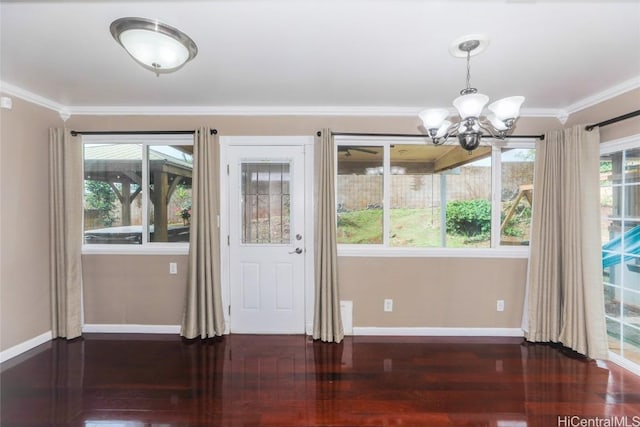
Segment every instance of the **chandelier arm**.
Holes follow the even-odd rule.
[[[448,136],[456,136],[458,132],[459,122],[454,122],[448,127],[446,132],[445,135]]]
[[[494,128],[491,124],[480,120],[478,120],[478,124],[481,129],[489,133],[491,137],[497,139],[504,140],[513,129],[514,128],[510,128],[505,130],[498,130]]]
[[[450,135],[446,134],[442,137],[436,138],[432,138],[432,143],[435,145],[442,145],[448,140]]]

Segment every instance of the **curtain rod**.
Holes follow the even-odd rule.
[[[180,130],[158,131],[157,130],[151,131],[81,131],[71,130],[70,132],[72,136],[83,135],[148,135],[168,135],[193,134],[196,132],[193,130]],[[210,132],[212,136],[218,133],[217,129],[211,129]]]
[[[388,137],[411,138],[430,138],[430,136],[425,134],[413,134],[391,133],[371,133],[349,132],[332,132],[332,136],[354,136],[377,137]],[[505,138],[520,139],[537,139],[544,140],[545,138],[544,134],[539,135],[514,135],[508,136]],[[492,135],[482,135],[483,138],[492,138]],[[317,131],[317,136],[321,136],[321,131]]]
[[[633,117],[640,116],[640,109],[632,112],[619,116],[594,124],[586,126],[585,128],[587,131],[591,131],[596,127],[602,127],[622,121]]]

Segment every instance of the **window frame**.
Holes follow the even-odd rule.
[[[189,242],[148,242],[149,196],[148,191],[142,191],[142,244],[87,244],[82,240],[82,254],[104,254],[137,255],[141,254],[150,255],[189,255]],[[104,134],[97,135],[82,135],[83,165],[82,173],[84,182],[84,147],[88,144],[134,144],[142,146],[142,187],[148,190],[149,182],[149,175],[148,171],[149,165],[148,151],[149,146],[168,145],[194,145],[194,136],[189,134],[126,134],[122,135]],[[84,234],[84,215],[83,215],[82,229]],[[84,204],[84,183],[82,200]]]
[[[492,211],[491,226],[491,248],[449,248],[445,247],[437,248],[393,247],[389,246],[390,207],[390,191],[391,187],[390,172],[390,146],[396,144],[402,145],[415,144],[431,144],[430,139],[423,137],[408,138],[404,137],[352,136],[334,136],[334,157],[335,171],[334,194],[337,201],[338,187],[338,146],[383,146],[383,244],[348,244],[338,243],[337,248],[338,256],[363,257],[439,257],[462,258],[529,258],[529,246],[520,246],[500,245],[501,185],[501,149],[508,148],[535,149],[536,139],[500,140],[490,140],[492,169],[491,184],[491,207]],[[457,139],[453,138],[444,144],[451,145],[458,144]],[[334,216],[337,224],[337,208]]]

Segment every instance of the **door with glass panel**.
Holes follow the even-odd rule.
[[[600,165],[601,197],[601,221],[603,273],[606,321],[610,351],[613,353],[612,358],[621,358],[635,369],[640,368],[640,148],[635,140],[625,150],[615,146],[608,147],[606,143],[601,151]]]
[[[300,146],[236,147],[229,148],[229,214],[230,308],[230,331],[236,333],[304,333],[305,327],[304,271],[305,257],[304,148]]]

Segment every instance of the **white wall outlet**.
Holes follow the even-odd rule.
[[[384,302],[384,311],[387,312],[392,312],[393,310],[393,300],[391,299],[385,299]]]
[[[177,263],[175,262],[170,262],[169,265],[169,273],[173,275],[177,274]]]
[[[496,309],[499,312],[503,312],[505,307],[505,303],[504,300],[497,300]]]

